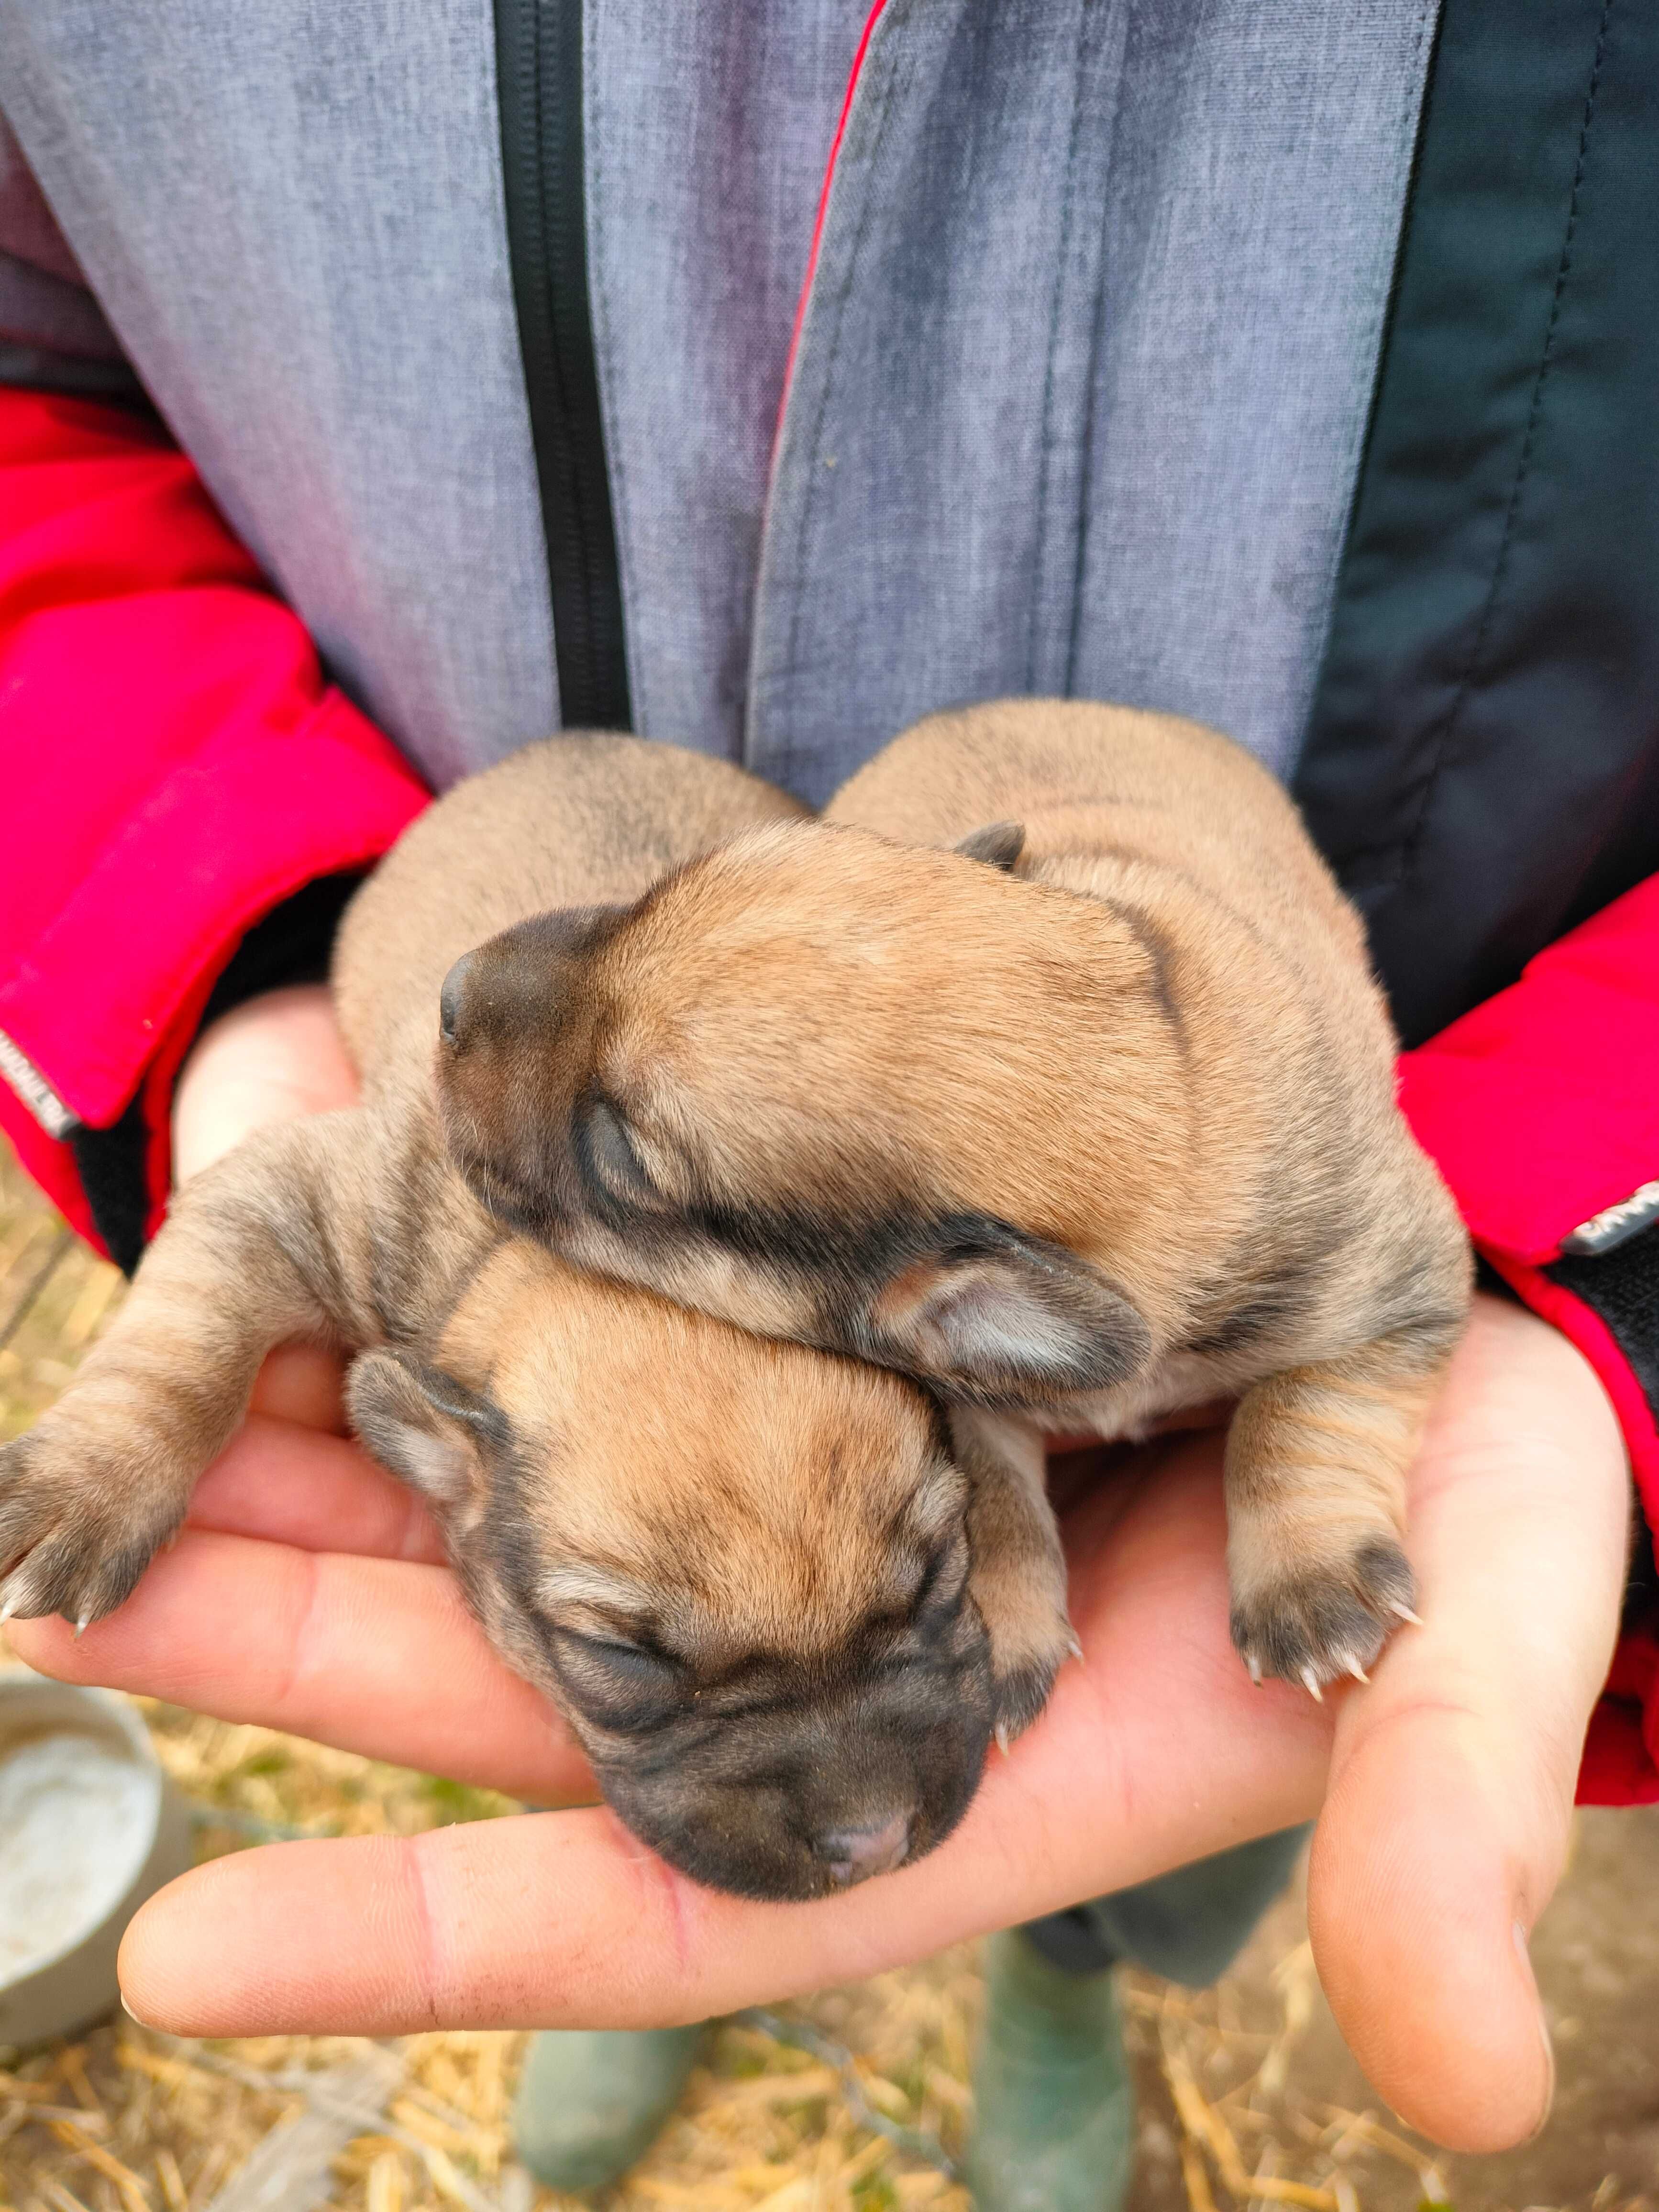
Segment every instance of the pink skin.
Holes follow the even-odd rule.
[[[1414,1474],[1410,1534],[1425,1626],[1399,1633],[1365,1686],[1333,1691],[1321,1707],[1279,1684],[1254,1690],[1228,1643],[1218,1435],[1163,1437],[1078,1499],[1066,1516],[1074,1616],[1087,1656],[1063,1672],[1045,1717],[988,1771],[963,1826],[921,1864],[817,1905],[760,1906],[700,1891],[654,1861],[598,1806],[580,1755],[546,1707],[495,1660],[462,1606],[420,1508],[341,1436],[337,1374],[310,1353],[276,1355],[247,1424],[199,1488],[188,1530],[124,1608],[75,1643],[61,1621],[13,1626],[21,1654],[49,1673],[137,1690],[580,1810],[447,1829],[419,1838],[276,1845],[222,1859],[172,1884],[135,1921],[122,1952],[123,1989],[137,2016],[183,2034],[392,2031],[429,2026],[633,2025],[684,2020],[874,1972],[1317,1813],[1309,1904],[1320,1973],[1346,2035],[1382,2097],[1449,2148],[1492,2151],[1531,2134],[1547,2113],[1553,2072],[1524,1939],[1559,1877],[1582,1739],[1613,1648],[1624,1573],[1630,1479],[1613,1413],[1590,1368],[1564,1339],[1528,1314],[1483,1297]],[[286,992],[240,1010],[204,1040],[181,1085],[177,1124],[181,1172],[193,1171],[258,1121],[349,1100],[352,1081],[321,993]]]

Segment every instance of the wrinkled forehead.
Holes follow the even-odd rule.
[[[918,1019],[945,1043],[981,1004],[990,928],[1002,918],[984,914],[975,895],[989,872],[945,854],[904,852],[863,833],[808,828],[740,841],[699,860],[653,892],[596,953],[596,1064],[621,1096],[666,1113],[743,1094],[792,1119],[810,1121],[851,1085],[861,1097],[882,1091],[919,1048]],[[750,1140],[764,1144],[768,1131],[750,1127]]]
[[[643,1634],[677,1655],[714,1668],[757,1650],[798,1655],[832,1650],[877,1613],[902,1608],[933,1550],[961,1517],[963,1485],[959,1473],[940,1458],[904,1485],[850,1479],[817,1496],[814,1509],[779,1510],[780,1486],[755,1487],[737,1478],[662,1488],[641,1481],[611,1505],[572,1516],[559,1509],[560,1470],[530,1507],[542,1549],[544,1597],[555,1616],[596,1633]]]
[[[641,1292],[575,1278],[556,1267],[548,1270],[546,1295],[521,1297],[507,1345],[496,1353],[492,1389],[515,1439],[509,1476],[517,1492],[516,1515],[545,1564],[586,1562],[678,1607],[682,1627],[723,1620],[745,1638],[785,1628],[801,1610],[829,1638],[866,1609],[872,1580],[939,1540],[962,1512],[963,1479],[948,1458],[937,1413],[915,1387],[892,1374],[792,1344],[769,1342]]]
[[[556,1618],[591,1632],[644,1638],[695,1663],[715,1668],[756,1650],[803,1656],[834,1651],[877,1616],[903,1612],[933,1551],[914,1516],[872,1518],[844,1507],[792,1528],[746,1522],[705,1504],[680,1522],[629,1531],[607,1530],[592,1556],[570,1546],[568,1530],[556,1519],[545,1524],[544,1600]],[[939,1486],[944,1496],[952,1488],[948,1472]]]
[[[769,953],[800,960],[846,963],[930,924],[973,884],[951,855],[901,848],[863,831],[806,823],[773,828],[732,840],[667,877],[642,899],[605,947],[618,971],[639,980],[707,955],[710,974],[754,973]]]

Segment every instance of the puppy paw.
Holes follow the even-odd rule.
[[[61,1614],[79,1630],[115,1609],[131,1595],[156,1549],[177,1530],[188,1495],[146,1486],[129,1472],[124,1481],[104,1455],[97,1464],[87,1445],[45,1425],[0,1449],[0,1620]]]
[[[1402,1547],[1391,1537],[1371,1533],[1343,1557],[1288,1566],[1257,1578],[1250,1588],[1235,1589],[1231,1618],[1231,1637],[1255,1680],[1270,1675],[1303,1686],[1317,1700],[1325,1684],[1349,1675],[1362,1680],[1401,1620],[1415,1621],[1415,1583]]]
[[[1042,1601],[1023,1610],[1018,1622],[1005,1618],[998,1626],[988,1622],[993,1674],[993,1724],[995,1739],[1003,1751],[1039,1717],[1044,1709],[1060,1669],[1068,1658],[1080,1655],[1080,1647],[1063,1607]]]

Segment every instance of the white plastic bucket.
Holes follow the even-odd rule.
[[[115,1957],[126,1925],[143,1901],[191,1863],[188,1810],[162,1774],[142,1720],[133,1709],[110,1693],[57,1683],[21,1667],[0,1668],[0,2045],[21,2045],[72,2033],[110,2013],[118,1998]]]

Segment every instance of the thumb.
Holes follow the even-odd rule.
[[[1345,2037],[1373,2084],[1409,2124],[1454,2150],[1493,2152],[1530,2136],[1548,2117],[1554,2062],[1526,1946],[1565,1863],[1577,1774],[1589,1716],[1604,1680],[1618,1620],[1629,1522],[1629,1480],[1617,1425],[1593,1371],[1565,1340],[1528,1315],[1483,1300],[1425,1443],[1412,1500],[1412,1542],[1425,1626],[1403,1631],[1338,1721],[1328,1792],[1310,1861],[1310,1923],[1322,1978]]]

